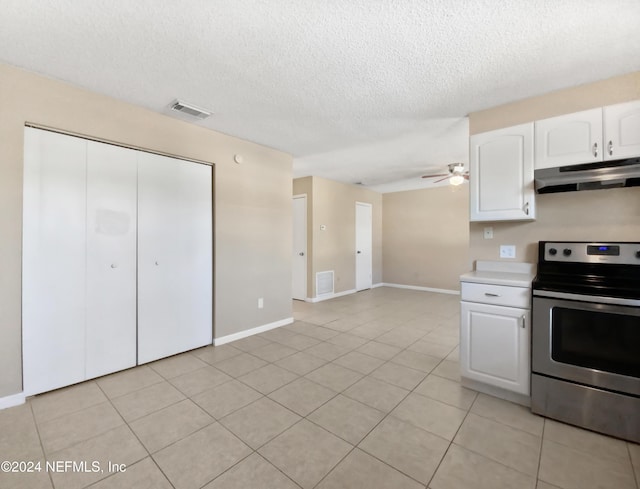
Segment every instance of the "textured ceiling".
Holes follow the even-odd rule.
[[[448,163],[467,160],[467,113],[550,91],[640,70],[640,0],[327,0],[0,0],[0,60],[163,113],[176,97],[211,110],[215,114],[200,125],[292,153],[295,176],[318,175],[347,182],[359,182],[381,191],[424,186],[420,174],[444,171]]]

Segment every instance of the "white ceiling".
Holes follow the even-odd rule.
[[[467,113],[550,91],[640,70],[640,0],[331,0],[0,0],[0,60],[163,113],[175,98],[212,110],[215,114],[200,125],[291,153],[294,157],[294,176],[317,175],[387,191],[419,187],[430,184],[419,175],[444,171],[448,163],[467,160]]]

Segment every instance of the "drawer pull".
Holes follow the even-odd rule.
[[[524,315],[520,318],[521,320],[521,326],[524,330],[525,326],[525,320],[526,316]]]
[[[486,292],[485,293],[484,295],[488,297],[500,297],[500,295],[498,294]]]

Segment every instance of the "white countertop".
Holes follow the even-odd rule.
[[[531,283],[535,275],[536,265],[531,263],[519,262],[477,261],[475,271],[466,273],[460,276],[460,282],[467,282],[520,287],[531,287]]]

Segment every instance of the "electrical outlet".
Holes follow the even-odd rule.
[[[493,239],[493,228],[491,227],[485,227],[484,230],[484,239]]]
[[[515,258],[516,256],[516,246],[514,245],[500,245],[500,258]]]
[[[264,305],[264,299],[262,298],[258,298],[258,309],[263,309]]]

